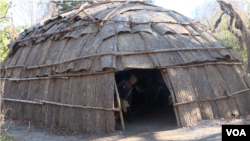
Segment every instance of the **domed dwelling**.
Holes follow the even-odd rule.
[[[248,110],[247,106],[250,101],[249,88],[243,77],[245,72],[240,61],[241,55],[211,33],[208,27],[196,21],[192,20],[177,12],[139,1],[105,1],[76,7],[66,11],[39,24],[27,29],[19,35],[18,39],[11,42],[9,46],[9,54],[1,64],[1,81],[4,86],[4,93],[3,97],[5,109],[13,109],[5,115],[14,118],[40,121],[48,125],[69,129],[73,131],[80,130],[87,132],[115,132],[115,112],[119,111],[123,122],[116,86],[115,74],[127,70],[140,70],[157,69],[171,94],[177,126],[188,126],[202,120],[243,115]],[[113,105],[118,99],[118,107]]]

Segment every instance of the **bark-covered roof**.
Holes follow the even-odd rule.
[[[121,6],[115,12],[114,10],[123,3],[117,2],[112,2],[98,5],[83,10],[97,21],[99,21],[94,23],[88,16],[81,12],[71,21],[78,9],[56,16],[40,24],[27,29],[19,35],[20,42],[14,41],[9,45],[10,49],[9,55],[1,65],[3,67],[22,66],[13,68],[15,69],[9,71],[8,77],[30,77],[50,75],[57,73],[65,73],[69,71],[75,72],[80,71],[89,71],[93,72],[102,71],[108,69],[122,70],[130,68],[142,68],[146,69],[153,68],[162,68],[170,66],[180,65],[199,62],[215,62],[221,60],[233,61],[241,58],[241,55],[232,49],[212,49],[185,51],[179,51],[165,52],[131,55],[105,55],[93,57],[88,57],[81,59],[77,59],[88,55],[110,53],[133,52],[156,50],[176,49],[181,48],[212,48],[229,47],[225,43],[217,38],[209,31],[207,27],[174,11],[165,9],[161,7],[156,6],[139,2],[132,2]],[[72,31],[59,33],[36,38],[30,40],[23,40],[38,35],[56,32],[69,27],[74,27]],[[108,18],[101,27],[99,22],[112,12],[114,12]],[[40,65],[49,65],[30,70],[21,67],[30,67],[39,66]]]

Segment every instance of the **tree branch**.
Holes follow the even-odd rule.
[[[223,12],[220,16],[220,18],[216,21],[214,29],[212,32],[214,33],[219,24],[220,24],[222,16],[227,12]]]
[[[6,11],[4,15],[5,16],[0,17],[0,19],[6,18],[6,16],[10,7],[11,7],[12,3],[13,2],[11,2]]]
[[[221,8],[225,10],[226,8],[227,14],[231,17],[230,21],[230,25],[232,21],[233,22],[234,19],[236,19],[235,26],[235,28],[242,30],[245,30],[246,29],[241,18],[238,13],[234,10],[233,6],[229,3],[224,2],[226,1],[221,0],[217,0],[217,1],[220,5],[220,6],[224,8]]]

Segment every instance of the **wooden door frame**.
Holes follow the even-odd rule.
[[[174,111],[175,113],[176,121],[178,126],[181,127],[180,119],[179,116],[178,107],[174,106],[177,102],[176,100],[174,91],[169,77],[167,73],[168,72],[163,72],[163,69],[160,69],[161,74],[165,83],[169,90],[172,98]]]

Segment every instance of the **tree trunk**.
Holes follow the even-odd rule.
[[[245,41],[247,48],[247,56],[248,60],[247,73],[250,73],[250,30],[246,29],[247,30],[241,30],[242,36],[243,36],[243,40]]]

